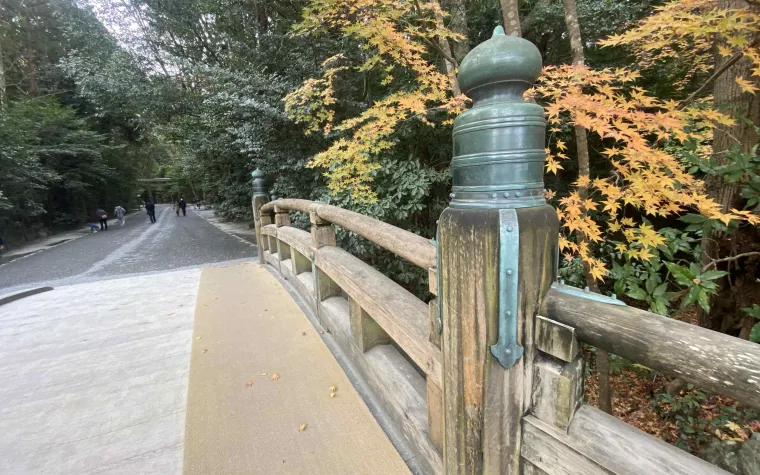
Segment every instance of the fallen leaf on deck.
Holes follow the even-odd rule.
[[[252,387],[253,383],[253,381],[249,381],[247,382],[245,387],[249,388]]]
[[[276,374],[276,373],[272,375],[270,379],[274,381],[279,380],[277,379],[281,379],[280,378],[279,374]]]
[[[197,338],[196,336],[196,340],[201,340],[202,338],[202,336],[198,336]]]
[[[262,376],[267,376],[267,373],[262,373]]]
[[[303,431],[307,428],[307,424],[303,424],[299,427],[299,431]]]
[[[306,332],[302,332],[302,334],[304,337],[307,333]]]
[[[171,316],[175,314],[175,312],[174,312],[167,314],[167,316]]]
[[[330,395],[331,398],[333,398],[337,395],[336,394],[335,392],[331,392]]]
[[[201,353],[205,353],[208,352],[208,349],[205,348],[201,350]]]
[[[324,331],[320,330],[319,334],[320,332],[320,334],[324,334]]]
[[[337,392],[337,388],[336,386],[332,386],[329,388],[330,392]]]

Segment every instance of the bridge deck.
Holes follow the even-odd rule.
[[[255,263],[226,266],[62,287],[0,307],[0,439],[0,473],[60,473],[179,474],[185,474],[408,473],[408,469],[307,319],[276,279]],[[338,388],[334,397],[330,397],[331,386]]]

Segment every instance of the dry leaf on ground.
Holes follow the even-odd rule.
[[[303,431],[307,428],[307,424],[303,424],[299,427],[299,431]]]
[[[279,380],[277,379],[281,379],[280,378],[279,374],[276,374],[276,373],[272,375],[270,379],[274,381]]]
[[[209,350],[205,348],[201,350],[201,353],[207,353],[208,351]]]
[[[253,383],[253,381],[248,381],[245,386],[245,387],[249,388],[252,387]]]
[[[337,392],[337,388],[336,386],[332,386],[328,389],[332,392]]]
[[[197,335],[196,340],[201,340],[202,338],[202,336],[198,336]]]

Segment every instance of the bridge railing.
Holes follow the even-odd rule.
[[[427,239],[363,215],[333,206],[297,199],[279,199],[259,206],[256,223],[260,262],[269,264],[291,283],[295,290],[316,316],[322,327],[331,333],[344,351],[360,371],[417,456],[417,464],[430,473],[442,473],[442,412],[441,408],[442,362],[439,333],[437,329],[437,306],[434,314],[427,304],[375,269],[336,245],[334,224],[365,238],[435,275],[435,246]],[[308,232],[290,226],[289,211],[303,212],[309,216],[312,229]]]
[[[462,91],[473,99],[473,107],[460,115],[454,123],[451,201],[439,218],[436,245],[421,237],[365,216],[325,204],[289,199],[268,201],[262,172],[254,172],[252,201],[261,262],[271,265],[293,286],[354,362],[409,442],[424,472],[452,474],[567,475],[626,474],[717,474],[726,472],[584,403],[584,364],[581,341],[752,406],[760,406],[760,345],[625,306],[620,301],[557,284],[559,223],[556,210],[544,201],[545,124],[543,107],[523,101],[523,93],[541,73],[541,55],[531,43],[497,29],[491,39],[473,49],[460,64],[458,80]],[[428,305],[367,264],[336,246],[333,224],[356,233],[429,272],[430,291],[437,297]],[[311,232],[290,227],[289,211],[309,213]]]

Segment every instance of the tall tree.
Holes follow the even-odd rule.
[[[569,35],[573,65],[579,67],[585,67],[585,57],[577,8],[575,0],[563,0],[566,27]],[[587,200],[589,192],[587,183],[590,183],[590,156],[586,129],[582,125],[576,124],[574,128],[579,175],[579,182],[578,193],[582,200]],[[596,348],[596,364],[599,377],[599,408],[608,413],[612,414],[612,390],[610,380],[610,366],[608,353],[604,350]],[[598,284],[591,274],[591,268],[588,262],[583,262],[586,278],[586,284],[595,292],[599,292]],[[589,240],[581,233],[579,237],[579,245],[587,245]]]

